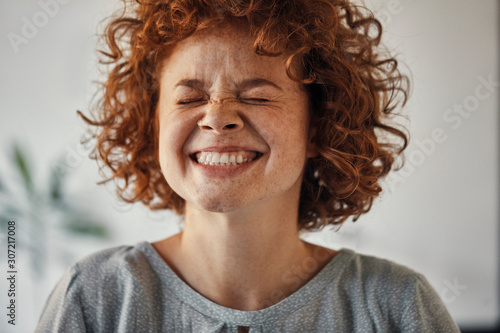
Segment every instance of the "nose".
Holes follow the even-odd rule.
[[[236,103],[235,101],[225,100],[221,101],[211,101],[207,106],[207,110],[202,118],[197,123],[199,128],[203,130],[212,130],[218,133],[233,131],[236,131],[242,129],[244,125],[244,121],[238,113]]]

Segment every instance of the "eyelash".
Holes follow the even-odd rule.
[[[202,100],[190,100],[186,101],[179,101],[178,104],[182,105],[195,103],[204,101]]]
[[[245,99],[243,100],[248,100],[256,102],[269,102],[269,100],[268,99],[256,98],[252,98],[250,99]]]
[[[241,100],[245,101],[262,102],[260,103],[269,102],[269,100],[268,99],[256,98],[250,98],[248,99],[241,99]],[[205,101],[203,100],[188,100],[186,101],[179,101],[178,104],[183,105],[197,103]]]

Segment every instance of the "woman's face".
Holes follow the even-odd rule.
[[[279,204],[291,199],[298,200],[306,158],[315,155],[314,145],[310,144],[309,133],[308,96],[296,83],[287,77],[282,57],[266,57],[256,55],[252,48],[253,41],[246,30],[232,25],[195,34],[176,45],[163,64],[160,82],[159,113],[159,157],[161,168],[166,180],[173,190],[186,201],[186,209],[193,207],[214,212],[229,212],[248,207],[255,207],[264,202]]]

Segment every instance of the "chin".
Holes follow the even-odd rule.
[[[229,213],[237,210],[242,207],[244,203],[236,200],[235,201],[233,197],[232,200],[223,199],[219,200],[212,198],[208,200],[204,200],[197,205],[203,210],[215,213]]]

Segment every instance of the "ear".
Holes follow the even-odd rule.
[[[317,129],[316,127],[312,127],[309,132],[309,135],[306,150],[306,157],[309,158],[317,157],[318,153],[316,146],[316,139]]]

